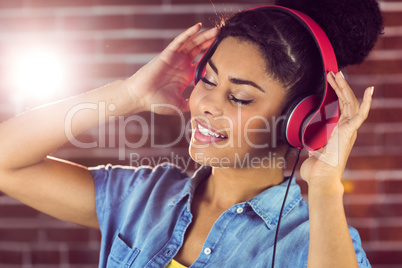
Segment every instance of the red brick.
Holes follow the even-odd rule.
[[[369,260],[372,265],[388,264],[392,265],[398,264],[402,264],[402,255],[400,251],[401,250],[377,250],[379,251],[368,250],[366,253]]]
[[[196,14],[166,14],[162,16],[158,14],[153,15],[151,14],[136,14],[134,15],[125,15],[91,16],[92,17],[84,16],[71,16],[63,18],[63,29],[68,30],[100,30],[123,29],[129,28],[144,29],[156,28],[161,29],[166,29],[177,28],[181,29],[187,25],[190,26],[198,21]]]
[[[398,155],[392,156],[394,155],[388,155],[366,156],[355,156],[351,155],[349,159],[347,166],[348,169],[353,170],[365,169],[366,170],[376,170],[399,169],[402,162],[402,156]]]
[[[400,59],[395,59],[393,60],[368,60],[359,65],[356,65],[350,66],[345,69],[348,74],[368,74],[372,75],[391,74],[397,74],[401,73],[402,67],[402,60]]]
[[[55,241],[78,242],[88,242],[89,240],[89,234],[90,230],[86,228],[78,229],[62,229],[56,228],[58,229],[46,229],[45,231],[47,239],[51,241]]]
[[[379,204],[377,205],[378,207],[377,217],[401,217],[402,215],[402,204],[396,203],[392,204],[382,203],[384,204]]]
[[[402,89],[402,84],[389,84],[385,85],[381,85],[379,86],[381,91],[383,92],[383,96],[386,98],[402,98],[402,92],[401,87]],[[376,84],[376,88],[377,90],[377,86]]]
[[[382,204],[374,203],[368,204],[349,204],[344,207],[348,217],[357,218],[377,218],[398,217],[402,217],[402,209],[401,211],[402,204],[390,204],[386,203]]]
[[[72,75],[76,79],[101,78],[113,77],[120,78],[118,77],[125,78],[129,75],[127,69],[127,65],[123,63],[84,63],[72,65],[73,68]]]
[[[101,234],[99,230],[91,229],[89,229],[89,233],[91,242],[96,241],[96,242],[100,242],[101,240]]]
[[[402,133],[395,132],[397,133],[384,133],[384,142],[386,147],[391,147],[402,146],[402,141],[401,136],[402,138]]]
[[[355,95],[358,99],[362,100],[364,93],[364,92],[368,87],[372,85],[375,87],[374,94],[373,96],[374,100],[378,100],[383,98],[386,99],[391,98],[389,99],[402,98],[402,90],[400,90],[402,86],[402,84],[398,83],[391,84],[384,84],[380,82],[376,81],[376,78],[370,79],[370,76],[368,76],[366,85],[357,84],[353,83],[353,76],[355,75],[351,75],[346,77],[347,81],[350,76],[349,82],[350,80],[349,84]]]
[[[402,25],[401,16],[402,16],[402,12],[383,12],[383,23],[385,27],[394,26],[398,26]]]
[[[14,0],[12,1],[0,1],[0,8],[21,8],[25,6],[26,1],[22,0]]]
[[[354,146],[356,147],[359,146],[374,146],[383,145],[382,135],[378,133],[368,132],[358,132],[358,135]]]
[[[31,6],[36,8],[45,7],[71,7],[90,6],[96,4],[97,0],[67,0],[69,1],[63,0],[32,0],[34,1],[29,1],[29,2]]]
[[[127,27],[130,28],[148,29],[148,28],[171,29],[171,28],[178,29],[183,29],[186,25],[190,26],[198,22],[197,18],[198,18],[196,14],[165,14],[162,16],[158,14],[153,15],[145,14],[147,15],[139,14],[137,15],[127,16]]]
[[[391,194],[401,194],[402,192],[402,175],[400,180],[386,180],[382,182],[382,190],[384,193]]]
[[[65,56],[71,55],[76,56],[76,54],[85,54],[86,56],[95,54],[96,52],[96,42],[95,40],[85,39],[76,39],[61,38],[57,39],[51,39],[47,41],[46,42],[46,46],[52,48],[56,49],[59,53]]]
[[[17,242],[15,241],[22,242],[32,242],[37,240],[38,238],[38,231],[34,229],[24,229],[8,228],[6,229],[0,229],[0,238],[2,242],[8,241],[13,242]]]
[[[402,36],[381,36],[378,40],[376,45],[376,49],[399,49],[401,48],[402,40]]]
[[[347,217],[356,218],[365,218],[376,217],[378,212],[378,206],[375,204],[348,204],[350,205],[345,205],[345,210]]]
[[[93,264],[98,263],[99,259],[99,251],[94,249],[95,250],[92,250],[87,248],[84,248],[80,249],[70,249],[68,253],[69,259],[69,263],[74,264]]]
[[[36,217],[40,214],[39,213],[38,211],[25,205],[15,204],[17,205],[4,205],[0,206],[0,218],[31,218]]]
[[[101,5],[145,5],[143,4],[150,5],[157,5],[161,4],[161,0],[149,0],[145,1],[135,0],[97,0],[97,3]]]
[[[126,39],[116,40],[113,39],[109,40],[104,40],[102,47],[104,53],[108,54],[131,53],[159,53],[165,48],[166,44],[163,39]]]
[[[22,252],[20,252],[9,250],[0,250],[0,264],[22,264]]]
[[[27,18],[23,18],[0,18],[0,25],[2,25],[2,31],[8,32],[25,31],[45,31],[56,30],[56,17],[45,17]]]
[[[63,29],[68,31],[71,30],[77,30],[81,31],[86,30],[103,30],[118,29],[122,29],[126,28],[126,20],[125,16],[119,15],[111,15],[109,16],[75,16],[67,17],[63,19]]]
[[[34,264],[59,264],[60,262],[60,252],[55,250],[33,250],[31,253],[31,263]]]
[[[360,227],[357,229],[364,246],[364,242],[369,241],[371,241],[375,239],[373,233],[377,230],[369,227]],[[354,227],[356,228],[355,225]]]
[[[378,229],[379,240],[384,241],[402,241],[402,226],[396,226],[388,227],[390,226],[385,227],[383,226],[379,228]]]
[[[369,113],[368,117],[365,122],[378,123],[384,123],[388,122],[389,123],[398,122],[402,122],[402,108],[379,108],[375,109],[372,109]]]
[[[350,179],[349,181],[346,177],[344,180],[343,178],[343,182],[348,184],[348,190],[347,194],[355,195],[359,195],[376,194],[380,192],[380,183],[376,180],[372,179],[362,180],[356,180]]]

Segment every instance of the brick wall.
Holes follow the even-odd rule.
[[[206,27],[211,26],[217,18],[216,14],[242,9],[266,2],[239,0],[235,1],[215,0],[213,5],[207,0],[149,0],[145,1],[125,0],[1,0],[0,8],[0,122],[30,107],[36,106],[44,102],[12,97],[15,90],[10,86],[11,68],[13,57],[30,48],[38,46],[55,50],[64,56],[67,82],[64,89],[47,101],[74,95],[130,75],[164,48],[174,36],[192,24],[202,21]],[[360,99],[366,86],[375,85],[373,106],[367,121],[361,129],[344,177],[346,191],[345,202],[349,223],[360,231],[363,243],[373,267],[379,268],[401,267],[402,260],[402,142],[400,138],[402,131],[402,94],[400,89],[402,81],[402,1],[380,1],[385,18],[385,34],[368,60],[359,66],[347,68],[344,73]],[[100,237],[98,232],[53,219],[26,206],[11,198],[0,194],[0,267],[96,267]],[[96,142],[97,147],[85,149],[71,144],[64,145],[55,155],[90,166],[106,163],[123,164],[153,164],[160,161],[169,160],[183,166],[182,161],[188,161],[186,134],[183,129],[171,127],[178,125],[187,118],[154,116],[147,114],[140,115],[148,124],[148,128],[141,128],[138,121],[131,118],[89,131],[75,141],[83,143]],[[165,145],[170,143],[175,145],[170,149],[156,148],[152,145]],[[139,162],[137,156],[152,159],[154,163]],[[307,186],[300,180],[304,193]],[[126,147],[136,147],[143,143],[141,147],[134,150]],[[125,132],[124,139],[118,135]],[[191,164],[190,171],[197,165]]]

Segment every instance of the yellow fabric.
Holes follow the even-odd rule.
[[[165,268],[189,268],[181,264],[173,259],[172,260]]]

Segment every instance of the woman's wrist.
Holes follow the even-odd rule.
[[[343,197],[344,191],[344,187],[340,179],[336,178],[330,178],[324,177],[326,178],[321,178],[319,181],[315,180],[316,181],[313,180],[308,183],[308,193],[309,197],[311,195],[319,197]]]
[[[145,110],[143,107],[141,98],[137,98],[131,94],[132,86],[127,80],[117,80],[100,89],[105,96],[104,99],[107,102],[108,110],[111,114],[115,116],[135,114],[141,112]]]

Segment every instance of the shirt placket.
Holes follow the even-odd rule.
[[[222,241],[222,237],[228,229],[231,223],[233,223],[236,216],[243,213],[244,209],[244,204],[240,204],[231,208],[223,213],[218,219],[213,226],[207,238],[204,243],[203,248],[199,256],[195,262],[189,267],[196,268],[207,267],[210,262],[215,258],[214,254],[219,246],[225,244],[225,241]],[[219,256],[216,257],[219,259]]]
[[[179,218],[173,231],[172,235],[170,239],[145,267],[146,268],[154,268],[165,267],[171,260],[175,256],[182,244],[184,235],[187,228],[191,222],[192,216],[191,212],[187,209],[189,205],[185,205]]]

